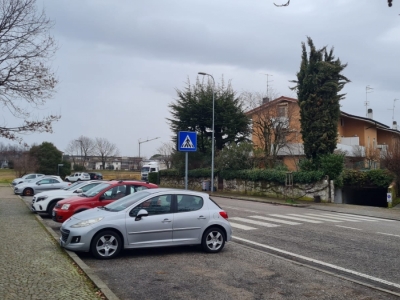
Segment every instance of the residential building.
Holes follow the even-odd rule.
[[[296,170],[300,159],[304,158],[303,140],[301,135],[300,112],[297,99],[282,96],[271,101],[266,100],[259,106],[247,112],[247,115],[251,117],[253,129],[252,140],[255,146],[263,150],[268,159],[279,160],[283,163],[291,170]],[[356,162],[360,168],[378,168],[381,155],[391,147],[394,137],[400,138],[400,133],[397,129],[397,124],[394,120],[392,128],[373,119],[372,109],[368,109],[368,117],[362,117],[346,113],[341,111],[340,118],[338,121],[338,129],[337,150],[344,152],[351,162]]]

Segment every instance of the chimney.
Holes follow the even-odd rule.
[[[393,121],[393,124],[392,129],[397,130],[397,122],[395,121]]]
[[[262,100],[263,104],[270,102],[269,101],[269,97],[264,97]]]
[[[368,112],[367,116],[369,119],[373,119],[373,113],[372,109],[368,109]]]

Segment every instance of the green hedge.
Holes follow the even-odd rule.
[[[395,180],[395,175],[389,171],[380,169],[374,170],[362,171],[349,169],[345,169],[343,173],[343,185],[346,186],[365,187],[363,186],[376,187],[386,188]]]
[[[221,171],[215,170],[214,171],[215,176],[221,176],[223,179],[228,180],[237,179],[253,181],[264,181],[273,182],[281,184],[285,183],[287,172],[273,169],[252,169],[250,170],[225,170]],[[299,172],[293,172],[293,182],[302,184],[313,183],[321,180],[325,177],[322,171],[301,171]],[[188,171],[188,177],[195,178],[209,178],[211,174],[211,169],[196,169]],[[170,170],[160,170],[160,176],[165,177],[171,176],[174,177],[180,177],[184,176],[184,172],[182,173],[177,170],[168,169]]]
[[[159,172],[150,172],[148,175],[148,181],[151,183],[158,184],[160,183],[160,179]]]

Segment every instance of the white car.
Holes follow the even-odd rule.
[[[30,196],[44,191],[62,189],[67,187],[72,184],[62,180],[60,176],[43,176],[36,179],[25,182],[18,184],[14,187],[14,194],[20,194],[24,196]]]
[[[65,177],[65,180],[70,182],[83,181],[89,180],[91,179],[89,174],[87,173],[79,172],[75,172],[77,173],[72,174],[69,176]]]
[[[12,185],[15,186],[18,184],[31,180],[33,180],[39,177],[46,176],[43,174],[38,174],[34,173],[32,174],[27,174],[23,176],[20,178],[16,178],[12,181]]]
[[[52,210],[59,200],[65,199],[79,194],[87,191],[99,184],[103,181],[86,181],[84,182],[77,182],[71,185],[67,188],[60,190],[55,190],[44,192],[39,193],[34,196],[32,200],[31,210],[34,212],[51,214]]]

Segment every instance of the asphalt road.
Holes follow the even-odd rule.
[[[399,299],[397,296],[353,282],[358,281],[379,288],[400,291],[396,286],[389,286],[400,282],[400,265],[396,258],[400,235],[399,222],[350,216],[323,211],[221,198],[214,198],[228,213],[234,230],[234,238],[220,254],[205,254],[198,246],[133,250],[124,250],[118,259],[103,261],[94,259],[90,254],[83,253],[78,255],[109,287],[121,299],[192,299],[207,298],[230,299]],[[53,222],[47,215],[42,215],[46,223],[58,233],[60,224]]]

